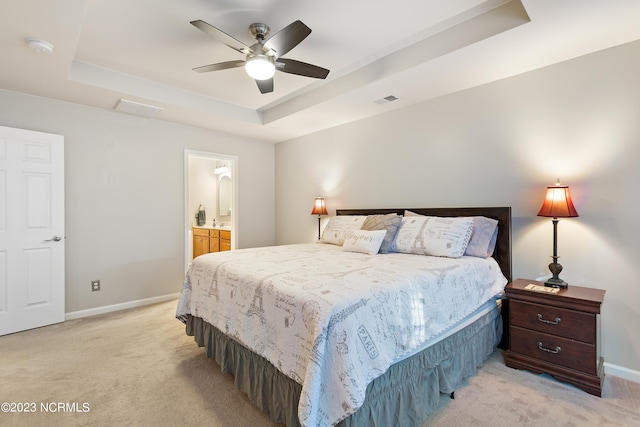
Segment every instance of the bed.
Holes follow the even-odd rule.
[[[245,249],[196,257],[186,275],[175,316],[186,324],[186,331],[220,366],[223,372],[233,374],[236,386],[260,409],[268,411],[272,420],[291,426],[360,426],[421,425],[438,406],[441,392],[452,395],[466,377],[474,374],[499,343],[502,334],[501,295],[505,284],[511,280],[511,211],[509,207],[476,208],[340,209],[324,230],[322,243]],[[490,257],[464,255],[456,242],[466,239],[465,248],[473,237],[471,222],[481,218],[496,223],[495,247]],[[419,227],[423,237],[426,223],[440,234],[455,235],[445,248],[411,238],[410,226]],[[376,244],[389,234],[389,227],[371,227],[370,220],[397,216],[400,220],[392,240]],[[372,252],[370,242],[380,250],[388,243],[385,253]],[[418,255],[417,249],[439,254],[435,256]],[[350,221],[358,222],[351,229],[343,226]]]

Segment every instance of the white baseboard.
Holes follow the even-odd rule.
[[[65,320],[69,320],[92,316],[132,308],[168,301],[174,299],[178,299],[180,294],[178,293],[166,295],[122,303],[99,307],[71,312],[65,314]]]
[[[640,384],[640,372],[627,368],[605,362],[604,367],[605,375],[609,375],[618,377],[633,382]]]

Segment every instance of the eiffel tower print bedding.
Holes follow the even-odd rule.
[[[188,315],[199,317],[269,361],[283,373],[303,386],[298,411],[300,421],[304,426],[332,425],[354,412],[362,405],[368,384],[395,363],[422,349],[426,342],[443,333],[489,300],[500,294],[507,282],[495,260],[474,257],[448,258],[397,253],[370,255],[344,251],[337,245],[317,243],[246,249],[202,255],[194,260],[186,274],[175,317],[185,322]]]

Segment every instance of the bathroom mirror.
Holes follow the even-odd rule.
[[[225,175],[220,178],[218,185],[218,216],[231,216],[232,194],[231,181],[230,177]]]

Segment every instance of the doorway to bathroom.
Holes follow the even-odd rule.
[[[238,231],[237,220],[238,216],[237,207],[237,157],[216,153],[188,150],[184,151],[184,167],[185,199],[184,203],[185,215],[185,272],[194,257],[206,252],[213,252],[221,250],[230,250],[236,248]]]

